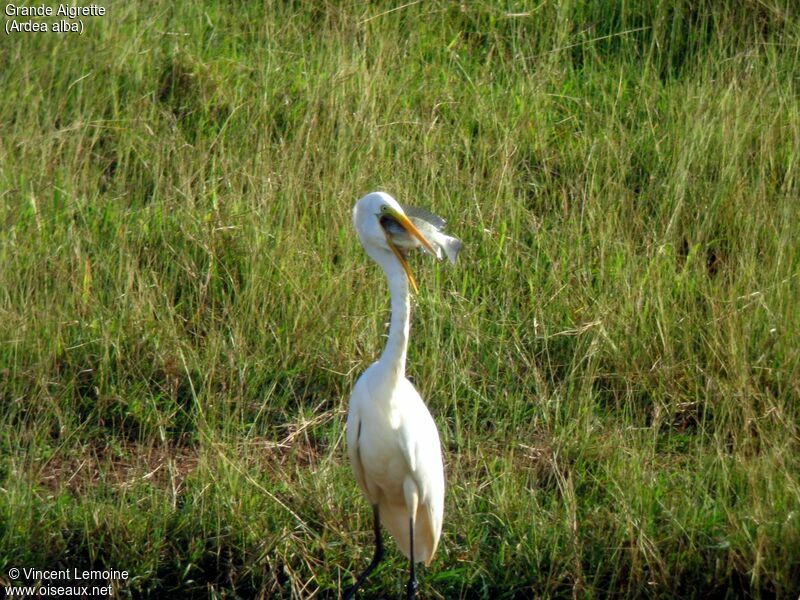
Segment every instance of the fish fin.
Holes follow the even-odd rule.
[[[407,205],[401,205],[405,213],[411,220],[418,219],[425,221],[434,227],[440,230],[444,228],[446,224],[446,220],[439,216],[425,209]]]

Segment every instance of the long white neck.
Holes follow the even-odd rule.
[[[399,378],[404,377],[410,326],[410,306],[408,278],[397,258],[392,253],[382,252],[369,253],[383,269],[388,281],[391,299],[391,319],[388,340],[381,356],[379,362],[390,375]]]

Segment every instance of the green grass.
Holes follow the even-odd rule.
[[[0,37],[0,151],[0,581],[11,567],[128,569],[133,578],[117,589],[119,596],[334,597],[371,558],[371,514],[348,469],[343,436],[349,389],[381,349],[389,309],[385,283],[354,237],[349,210],[361,194],[379,188],[445,216],[466,247],[456,268],[415,259],[421,292],[415,299],[408,369],[440,426],[448,479],[443,544],[420,580],[424,598],[633,597],[798,597],[800,575],[800,13],[790,0],[456,3],[435,0],[401,7],[395,3],[111,3],[106,17],[85,20],[84,35],[20,34]],[[406,564],[393,544],[364,595],[401,596]]]

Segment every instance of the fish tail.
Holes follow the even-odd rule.
[[[462,243],[458,238],[443,235],[440,244],[451,263],[455,265],[457,256],[462,247]]]

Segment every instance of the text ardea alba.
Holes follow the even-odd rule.
[[[391,298],[391,319],[388,340],[381,357],[363,373],[356,383],[351,396],[347,424],[347,444],[349,458],[358,483],[372,506],[376,549],[373,559],[344,597],[351,598],[384,556],[380,525],[386,527],[410,561],[410,575],[407,587],[407,598],[415,598],[418,587],[414,563],[423,561],[428,565],[436,550],[442,529],[444,494],[444,474],[438,430],[418,392],[404,375],[410,323],[409,283],[416,292],[416,284],[404,254],[412,248],[422,248],[440,259],[443,251],[453,263],[461,246],[460,241],[441,232],[444,221],[424,211],[402,208],[394,198],[384,192],[375,192],[362,197],[353,208],[354,225],[366,253],[381,266],[387,276]]]

